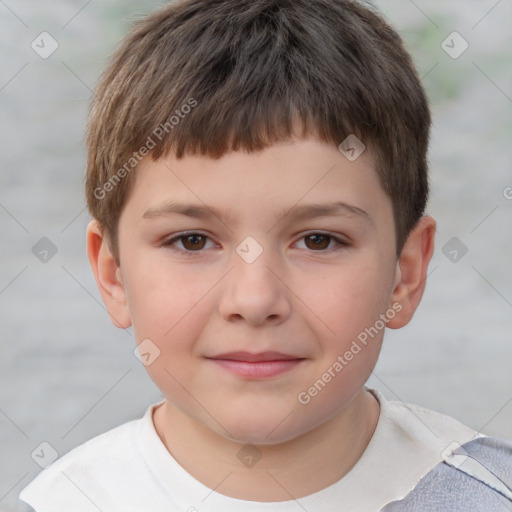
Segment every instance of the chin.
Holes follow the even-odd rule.
[[[221,422],[230,435],[223,431],[221,433],[226,438],[244,445],[246,444],[261,445],[275,445],[285,443],[294,439],[304,433],[308,429],[302,426],[295,413],[289,410],[285,413],[279,412],[279,413],[268,411],[260,413],[256,411],[251,414],[243,413],[228,417]]]

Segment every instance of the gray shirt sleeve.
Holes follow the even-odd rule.
[[[437,512],[441,511],[460,512],[512,512],[512,442],[488,437],[482,437],[467,443],[454,452],[453,462],[448,459],[431,470],[404,499],[389,504],[380,512]]]

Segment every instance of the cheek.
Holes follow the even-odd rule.
[[[157,259],[146,261],[141,257],[137,259],[137,263],[129,269],[129,278],[126,286],[128,298],[128,304],[137,341],[152,336],[164,343],[181,330],[197,327],[201,302],[212,288],[216,281],[215,276],[200,274],[192,271],[192,265],[188,270],[184,264],[178,271],[176,266],[172,267],[168,262]]]
[[[298,294],[309,309],[317,318],[316,322],[322,329],[325,339],[331,338],[338,341],[334,348],[341,349],[367,327],[371,327],[383,312],[387,309],[391,290],[389,274],[380,266],[379,262],[361,258],[359,262],[353,264],[330,269],[328,274],[319,279],[311,275],[307,278],[302,277],[302,284],[299,290]]]
[[[179,279],[173,279],[166,283],[161,280],[141,280],[136,283],[137,295],[131,299],[132,322],[137,345],[148,339],[156,346],[155,352],[159,355],[145,369],[158,388],[167,396],[171,396],[179,403],[189,401],[191,396],[184,389],[193,388],[198,377],[194,361],[196,342],[200,337],[205,324],[210,317],[211,305],[207,299],[211,285],[196,283],[182,274]]]

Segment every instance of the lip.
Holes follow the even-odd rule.
[[[268,351],[256,353],[253,353],[245,351],[235,351],[233,352],[225,353],[209,357],[209,359],[222,360],[227,360],[249,362],[253,363],[260,362],[278,361],[289,360],[304,359],[299,357],[274,351]]]
[[[221,368],[242,377],[259,379],[273,377],[289,371],[297,367],[305,358],[295,356],[272,351],[253,353],[242,351],[219,354],[218,355],[207,358]]]

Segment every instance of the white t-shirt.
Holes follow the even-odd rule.
[[[376,429],[364,453],[350,472],[337,482],[315,493],[296,500],[281,502],[256,502],[231,498],[213,491],[195,479],[179,465],[159,438],[153,423],[153,410],[164,401],[149,406],[142,418],[125,423],[74,448],[40,473],[20,494],[20,499],[39,512],[279,512],[321,511],[326,512],[377,512],[390,502],[404,498],[428,472],[443,460],[443,451],[457,443],[461,445],[481,435],[448,416],[414,405],[388,400],[377,390],[369,389],[380,403],[380,414]]]

